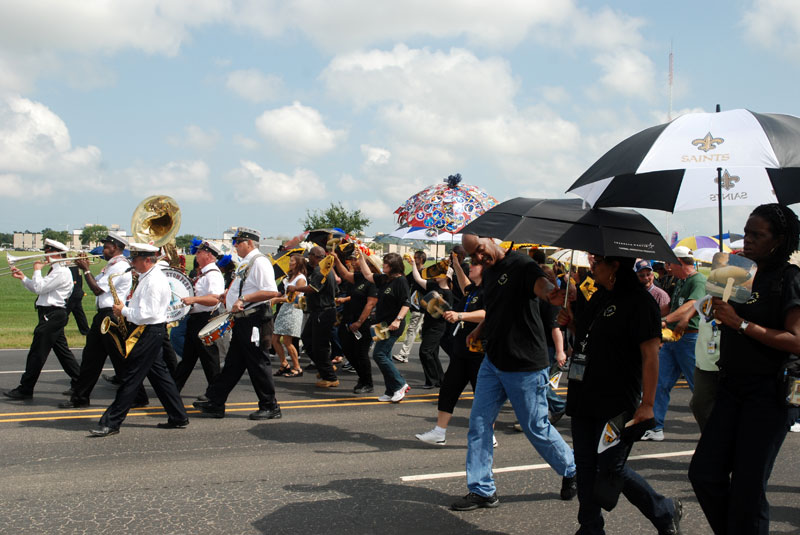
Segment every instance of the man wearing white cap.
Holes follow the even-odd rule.
[[[70,378],[73,387],[79,373],[79,365],[69,348],[63,331],[68,319],[65,307],[66,301],[73,291],[73,280],[69,269],[61,262],[51,263],[55,260],[62,258],[68,249],[64,244],[52,239],[45,239],[44,251],[51,266],[50,272],[43,277],[41,271],[45,264],[44,260],[33,263],[34,273],[32,279],[28,279],[19,269],[12,267],[12,276],[20,280],[29,291],[37,294],[36,307],[39,319],[26,361],[26,368],[18,387],[2,393],[7,397],[18,400],[31,399],[35,385],[52,348],[61,365]]]
[[[208,401],[196,401],[193,405],[205,414],[217,418],[224,418],[226,400],[246,369],[259,400],[259,409],[248,416],[252,420],[281,419],[281,410],[276,399],[269,359],[266,353],[272,334],[272,320],[271,311],[266,301],[279,295],[274,276],[274,269],[270,262],[258,249],[260,234],[256,230],[239,227],[233,238],[233,245],[237,253],[242,259],[233,282],[228,290],[219,298],[225,301],[227,310],[235,315],[231,341],[222,371],[209,386],[205,395]]]
[[[122,383],[117,392],[114,400],[101,417],[98,427],[90,431],[92,436],[103,437],[118,433],[120,426],[133,404],[138,390],[147,377],[167,413],[167,422],[158,424],[158,428],[182,428],[190,423],[177,388],[163,359],[163,341],[166,334],[166,316],[171,297],[171,289],[165,274],[155,265],[158,248],[149,244],[131,243],[130,248],[132,266],[140,276],[127,303],[115,303],[112,308],[115,316],[124,317],[128,324],[128,343],[132,338],[137,341],[128,351],[126,363],[120,378]]]
[[[682,373],[685,378],[691,391],[694,392],[695,346],[698,335],[699,319],[693,302],[704,297],[706,277],[696,270],[692,250],[685,246],[676,246],[673,251],[679,263],[670,263],[671,274],[678,279],[672,297],[670,312],[662,318],[662,327],[667,327],[680,337],[677,341],[664,343],[659,352],[659,373],[654,408],[655,427],[644,434],[642,440],[662,441],[664,437],[664,422],[670,399],[670,392]]]
[[[101,334],[101,324],[106,317],[111,317],[113,322],[118,321],[113,316],[114,297],[110,290],[109,277],[118,296],[122,301],[128,295],[132,283],[131,266],[123,253],[129,242],[118,233],[110,231],[104,239],[100,240],[103,244],[103,256],[108,262],[96,277],[91,273],[88,259],[80,258],[75,261],[78,268],[83,271],[83,276],[88,288],[95,294],[97,312],[91,324],[82,355],[79,377],[75,383],[70,400],[59,403],[59,408],[69,409],[89,406],[91,393],[99,378],[108,356],[116,372],[120,377],[126,361],[119,351],[111,334]],[[143,386],[137,392],[134,407],[145,406],[150,402]]]
[[[209,321],[211,317],[211,312],[219,302],[219,295],[225,291],[223,275],[215,262],[223,256],[222,251],[214,243],[203,241],[193,252],[199,269],[197,278],[194,282],[194,296],[182,298],[182,302],[187,305],[191,305],[186,327],[182,359],[178,365],[174,375],[176,384],[180,392],[191,374],[199,358],[208,383],[212,382],[220,372],[220,360],[217,345],[205,346],[198,337],[198,334]]]

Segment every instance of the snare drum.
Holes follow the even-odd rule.
[[[223,337],[226,332],[234,326],[234,319],[232,314],[223,314],[212,318],[198,334],[198,337],[205,346],[210,346]]]

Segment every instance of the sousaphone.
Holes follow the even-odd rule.
[[[175,239],[180,228],[181,220],[180,208],[174,199],[165,195],[153,195],[141,201],[134,211],[131,222],[131,232],[134,242],[149,243],[157,247],[163,248],[164,252],[171,267],[179,269],[179,261]]]

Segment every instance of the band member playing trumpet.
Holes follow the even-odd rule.
[[[308,262],[311,272],[308,277],[308,284],[304,286],[289,285],[286,289],[287,293],[300,292],[305,295],[309,317],[303,330],[302,335],[303,345],[317,368],[320,377],[315,386],[322,388],[339,387],[339,382],[335,372],[335,368],[330,359],[332,329],[336,319],[335,299],[337,291],[337,285],[333,272],[323,275],[320,269],[320,261],[327,256],[324,248],[318,246],[313,246],[308,253]]]
[[[132,243],[130,247],[132,266],[140,276],[127,304],[117,302],[113,306],[114,315],[127,321],[128,337],[126,345],[130,348],[131,338],[136,337],[134,345],[128,350],[127,361],[120,378],[122,383],[114,400],[100,419],[98,428],[91,430],[91,435],[101,437],[118,433],[120,426],[133,404],[138,390],[147,377],[158,396],[168,416],[167,422],[158,424],[158,428],[181,428],[186,426],[189,420],[175,383],[163,359],[163,342],[166,332],[166,315],[171,296],[171,290],[166,275],[156,265],[157,247],[148,244]]]
[[[45,239],[44,248],[47,260],[51,265],[50,272],[44,277],[41,272],[46,262],[38,261],[33,264],[34,272],[32,279],[28,279],[18,268],[12,266],[11,271],[13,277],[21,281],[25,288],[38,295],[36,305],[39,321],[34,331],[33,338],[26,361],[26,368],[18,387],[2,393],[7,397],[17,400],[31,399],[34,388],[51,349],[54,351],[61,365],[70,378],[73,387],[79,373],[79,364],[70,350],[64,332],[64,328],[68,319],[65,307],[66,301],[73,289],[73,282],[70,270],[57,260],[64,258],[64,253],[69,249],[63,244],[53,239]]]
[[[199,357],[208,385],[220,374],[220,363],[219,352],[215,343],[210,346],[204,345],[199,338],[198,334],[208,322],[215,307],[219,302],[219,295],[225,291],[223,275],[215,262],[222,257],[222,252],[216,245],[204,240],[196,249],[195,256],[198,266],[198,275],[194,283],[194,296],[181,299],[184,304],[192,306],[187,323],[183,349],[183,356],[175,372],[175,381],[178,389],[182,390]]]
[[[260,235],[258,231],[240,226],[233,238],[233,245],[242,260],[232,285],[220,298],[234,317],[231,341],[222,371],[209,386],[205,395],[208,401],[195,401],[194,406],[212,417],[223,418],[225,413],[225,402],[246,369],[259,400],[259,410],[249,415],[250,420],[281,419],[281,411],[276,399],[269,359],[266,353],[272,332],[272,320],[271,311],[264,301],[280,295],[274,277],[274,269],[267,257],[258,250]]]
[[[90,271],[88,259],[79,257],[75,262],[77,267],[84,272],[84,278],[89,288],[96,296],[96,304],[97,310],[86,338],[86,342],[82,355],[79,377],[75,383],[70,400],[60,403],[58,407],[67,409],[85,407],[89,406],[91,393],[98,380],[107,357],[109,357],[117,375],[121,376],[125,361],[111,334],[103,334],[100,329],[105,317],[110,317],[115,321],[112,308],[114,300],[109,281],[110,277],[116,293],[123,298],[128,295],[132,282],[131,267],[124,255],[124,250],[128,245],[128,241],[116,232],[110,232],[103,240],[103,256],[108,262],[96,278]],[[134,406],[146,406],[149,402],[143,386],[137,390]]]

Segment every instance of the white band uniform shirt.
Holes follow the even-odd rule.
[[[260,254],[258,250],[254,249],[243,258],[236,276],[226,296],[226,308],[230,311],[240,295],[244,296],[259,291],[268,291],[277,292],[277,287],[274,275],[274,268],[266,257]],[[243,272],[246,266],[250,266],[242,291],[240,293],[241,279],[237,274]]]
[[[132,275],[130,272],[126,273],[130,266],[124,255],[120,254],[112,258],[95,279],[96,283],[104,292],[104,293],[96,297],[96,306],[98,310],[104,308],[109,308],[113,306],[114,302],[107,279],[114,274],[113,284],[119,298],[123,301],[129,293],[132,281]]]
[[[224,279],[219,268],[213,262],[202,268],[200,275],[194,283],[194,288],[195,296],[200,297],[212,294],[217,295],[223,293],[225,289]],[[191,314],[210,311],[214,309],[214,306],[208,306],[195,303],[190,310]]]
[[[171,298],[171,289],[166,276],[158,266],[154,266],[144,274],[140,274],[138,283],[129,302],[123,307],[122,314],[126,319],[136,325],[148,325],[166,323],[168,306]]]
[[[46,276],[42,276],[41,270],[34,271],[32,279],[25,277],[22,281],[25,288],[39,296],[36,301],[36,306],[47,307],[65,307],[65,303],[72,293],[74,284],[70,270],[61,263],[52,264],[52,271]]]

